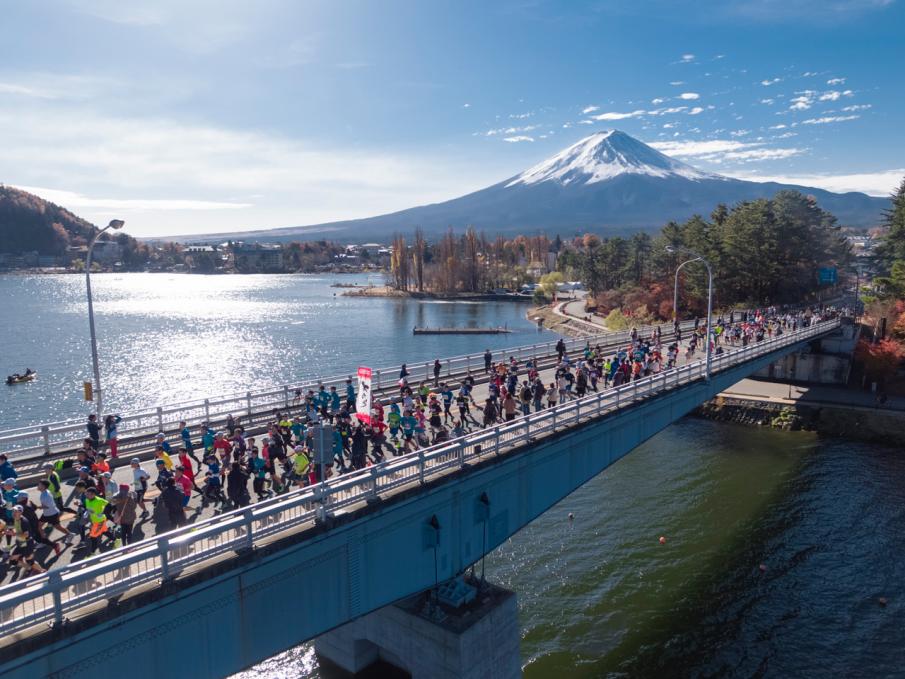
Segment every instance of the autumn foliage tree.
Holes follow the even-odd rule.
[[[861,338],[856,348],[855,357],[864,367],[866,376],[873,381],[881,382],[895,374],[899,366],[905,358],[905,348],[898,342],[889,338],[874,343]]]

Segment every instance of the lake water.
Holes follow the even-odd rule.
[[[845,441],[822,441],[812,435],[685,419],[663,431],[530,524],[487,558],[487,578],[517,591],[524,676],[530,679],[621,677],[709,677],[748,678],[902,677],[905,658],[905,562],[901,557],[905,518],[905,457],[901,451]],[[322,677],[310,642],[237,675],[237,679]]]
[[[525,318],[526,304],[509,302],[455,302],[385,298],[344,297],[332,284],[368,283],[367,276],[259,275],[208,276],[184,274],[101,274],[92,276],[95,316],[106,412],[117,412],[279,385],[288,380],[340,375],[365,365],[377,368],[409,361],[432,361],[436,358],[549,340],[553,334],[539,331]],[[39,371],[36,382],[3,387],[0,397],[0,429],[85,416],[91,409],[83,400],[82,381],[93,380],[84,277],[76,275],[0,276],[0,293],[7,327],[0,342],[0,375],[32,369]],[[471,336],[413,336],[413,326],[457,326],[508,326],[510,334]]]
[[[487,577],[518,592],[524,674],[530,678],[595,677],[902,677],[905,664],[905,562],[905,456],[900,450],[686,418],[670,427],[553,508],[487,557]],[[108,401],[121,410],[283,382],[284,377],[344,373],[360,364],[383,365],[539,341],[538,332],[523,317],[525,306],[511,303],[448,304],[407,300],[343,298],[331,282],[365,282],[364,277],[262,276],[205,276],[127,274],[94,276],[99,342]],[[0,362],[7,373],[31,367],[40,372],[36,383],[6,388],[0,400],[0,427],[85,415],[80,383],[91,376],[83,278],[76,276],[0,276],[0,299],[9,322],[0,347]],[[240,673],[241,679],[322,677],[309,642]],[[508,325],[517,332],[507,336],[412,337],[413,325],[467,325]]]

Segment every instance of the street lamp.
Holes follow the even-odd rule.
[[[98,425],[102,425],[102,394],[98,357],[93,308],[90,273],[91,269],[93,250],[98,238],[109,229],[120,230],[124,225],[124,220],[111,220],[107,226],[97,232],[90,241],[87,252],[85,269],[88,306],[89,323],[96,398],[96,410]]]
[[[711,333],[712,311],[712,300],[713,284],[712,269],[710,263],[701,255],[685,247],[667,246],[666,251],[672,253],[684,253],[695,258],[684,263],[679,268],[690,262],[699,260],[703,262],[707,268],[708,274],[708,292],[707,315],[705,346],[706,353],[705,372],[705,378],[708,383],[710,381],[711,365]]]
[[[675,273],[674,288],[674,297],[673,310],[674,322],[678,321],[677,305],[678,291],[678,277],[679,271],[686,265],[701,260],[700,256],[681,263],[676,269]]]

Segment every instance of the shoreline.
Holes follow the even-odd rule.
[[[512,294],[498,293],[464,293],[446,294],[426,292],[408,291],[397,290],[388,286],[345,285],[341,286],[335,286],[346,288],[341,296],[354,297],[394,298],[452,301],[499,301],[528,302],[532,301],[530,297]]]
[[[764,427],[797,432],[810,432],[822,436],[897,447],[905,447],[905,411],[886,407],[877,407],[838,400],[808,399],[807,395],[798,394],[792,398],[776,398],[725,392],[715,398],[696,407],[690,414],[696,417],[719,422],[728,422],[747,426]],[[850,390],[839,388],[840,396]]]

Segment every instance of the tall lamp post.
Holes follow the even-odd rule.
[[[701,260],[705,265],[708,272],[708,292],[707,315],[705,346],[706,355],[705,368],[705,378],[708,383],[710,381],[711,367],[711,334],[712,312],[712,300],[713,284],[712,269],[710,263],[701,255],[687,248],[683,247],[667,246],[666,251],[672,253],[683,253],[691,256],[694,258],[682,264],[679,268],[692,261]]]
[[[678,279],[679,271],[686,265],[701,260],[700,256],[680,263],[675,271],[674,290],[673,310],[674,322],[678,321],[677,305],[678,295]]]
[[[90,273],[91,269],[93,250],[98,238],[109,229],[120,230],[124,224],[124,220],[111,220],[108,225],[96,233],[90,241],[87,252],[85,269],[91,346],[96,398],[96,411],[98,424],[102,424],[102,393],[98,356],[93,307]]]

